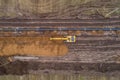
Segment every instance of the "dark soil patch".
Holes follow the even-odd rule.
[[[24,61],[16,61],[14,62],[9,64],[4,67],[0,67],[0,74],[15,74],[19,75],[24,74],[28,74],[30,70],[36,71],[43,70],[57,70],[55,71],[60,70],[65,70],[72,71],[70,70],[77,71],[93,71],[105,73],[106,72],[120,71],[120,64],[116,63],[88,63],[72,62],[60,62],[54,61],[56,62],[51,62],[47,61],[49,62],[34,61],[28,61],[30,62]]]

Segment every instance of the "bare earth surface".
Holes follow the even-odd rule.
[[[9,56],[16,55],[20,55],[24,56],[22,55],[35,56],[46,56],[50,57],[55,56],[63,56],[68,53],[68,49],[66,45],[61,41],[50,41],[50,37],[40,36],[42,37],[4,37],[0,38],[0,44],[1,42],[0,46],[1,48],[0,52],[0,56]]]
[[[61,41],[51,41],[49,40],[50,36],[38,37],[39,38],[31,37],[11,37],[0,37],[0,57],[0,70],[0,74],[19,74],[38,73],[42,71],[46,73],[57,71],[62,73],[66,71],[68,73],[71,71],[75,71],[75,73],[81,73],[78,71],[89,71],[104,72],[102,73],[109,72],[114,72],[119,75],[120,67],[120,35],[116,35],[108,36],[110,35],[104,36],[95,36],[96,32],[92,31],[94,36],[77,36],[77,41],[74,43],[68,43]],[[120,17],[120,0],[0,0],[0,15],[1,23],[0,27],[6,26],[9,27],[11,26],[9,24],[5,24],[6,21],[3,21],[3,19],[57,19],[100,19],[111,18],[115,18],[119,19]],[[112,24],[110,21],[107,25],[102,23],[100,24],[102,25],[95,24],[97,25],[93,27],[120,27],[119,22]],[[2,56],[12,56],[13,60],[13,62],[9,62],[8,59],[7,59]],[[27,23],[26,21],[25,23],[30,26],[35,27],[34,25],[30,25],[35,22]],[[15,59],[14,56],[20,56],[23,58],[19,59]],[[66,25],[65,21],[64,24],[59,24],[59,26],[53,25],[58,28],[61,25]],[[43,27],[46,25],[54,27],[52,25],[44,23],[45,25],[41,27]],[[74,27],[76,26],[72,23],[68,25]],[[69,31],[70,35],[73,35],[77,33],[73,33]],[[21,26],[17,24],[13,26],[17,27]],[[20,25],[24,27],[28,27],[29,26]],[[84,27],[85,29],[85,26],[80,26],[76,25],[79,27]],[[10,36],[10,33],[7,34],[6,36]],[[88,22],[90,24],[86,24],[89,26],[92,24]],[[40,27],[40,23],[36,26]],[[78,35],[81,32],[77,31]],[[27,56],[26,59],[22,56]],[[32,55],[32,58],[28,58],[29,55],[31,57]],[[22,22],[23,21],[19,21],[15,23]],[[101,35],[104,32],[100,32]],[[46,33],[47,36],[50,33]],[[0,36],[4,36],[1,33]],[[93,73],[88,73],[91,74]]]

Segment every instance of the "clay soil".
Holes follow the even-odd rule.
[[[0,37],[0,56],[7,56],[18,55],[22,55],[37,56],[62,56],[66,54],[67,54],[68,50],[67,46],[61,41],[50,41],[49,38],[51,37],[40,36],[42,37]]]

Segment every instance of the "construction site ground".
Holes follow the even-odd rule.
[[[120,48],[120,40],[119,35],[109,36],[99,36],[94,35],[92,36],[87,36],[83,35],[85,36],[76,36],[76,42],[74,43],[68,43],[61,41],[49,41],[49,37],[51,36],[44,37],[46,36],[36,37],[2,37],[0,38],[1,46],[1,56],[6,55],[6,56],[11,55],[19,56],[23,57],[23,59],[14,59],[14,61],[0,67],[1,71],[0,73],[3,74],[23,74],[35,72],[35,71],[39,73],[39,71],[43,70],[45,72],[53,71],[56,70],[56,71],[63,70],[79,72],[80,71],[91,71],[104,72],[119,71],[120,69],[120,52],[119,54]],[[23,55],[28,57],[28,56],[32,57],[32,59],[26,58],[28,59],[24,59]]]

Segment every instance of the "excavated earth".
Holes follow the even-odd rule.
[[[1,37],[0,40],[0,56],[6,56],[19,55],[23,55],[21,56],[25,55],[28,56],[26,55],[31,56],[46,56],[50,57],[55,56],[63,56],[68,53],[68,49],[66,45],[62,42],[64,41],[50,41],[50,37],[44,36],[40,36],[42,37]]]
[[[0,37],[0,55],[2,59],[0,59],[0,74],[25,74],[32,73],[35,71],[37,73],[42,70],[46,73],[59,70],[63,71],[63,73],[66,69],[68,72],[73,71],[77,72],[82,71],[86,71],[107,72],[120,71],[120,34],[119,36],[114,36],[77,36],[77,41],[74,43],[67,43],[60,41],[49,41],[49,36],[43,37],[20,37],[11,37],[13,38],[7,37]],[[120,0],[47,0],[0,0],[0,19],[10,19],[14,18],[35,19],[86,19],[115,18],[119,18],[120,16]],[[6,64],[7,61],[3,60],[2,62],[3,56],[9,56],[7,55],[13,56],[11,55],[24,56],[39,56],[39,59],[26,60],[20,59],[22,60],[15,60],[12,62]]]
[[[0,68],[1,74],[22,74],[35,73],[33,72],[39,73],[41,70],[46,73],[53,71],[57,71],[61,70],[68,71],[73,71],[79,73],[79,71],[88,71],[105,72],[109,72],[120,71],[120,40],[119,35],[115,36],[97,36],[93,35],[95,36],[77,36],[77,41],[74,43],[58,42],[60,41],[56,42],[47,40],[48,38],[48,37],[43,40],[42,38],[33,38],[35,39],[27,38],[28,39],[24,38],[23,39],[19,38],[18,39],[12,38],[7,42],[5,43],[10,46],[4,46],[3,51],[1,49],[1,54],[9,55],[8,54],[14,55],[24,55],[28,56],[28,54],[30,54],[29,56],[39,56],[39,59],[17,59],[10,63],[2,66]],[[24,47],[20,48],[21,49],[15,47],[22,47],[19,45],[17,45],[19,41],[22,42],[24,42]],[[25,53],[19,54],[21,53],[18,53],[20,50],[20,49]],[[4,49],[8,49],[9,50],[4,50]],[[42,43],[43,41],[44,45]],[[6,52],[7,54],[5,54]],[[33,42],[35,43],[32,43]],[[17,46],[14,46],[15,45]],[[40,46],[37,46],[38,45]],[[35,49],[37,50],[34,50]],[[17,51],[14,51],[15,50]],[[47,53],[48,52],[50,53]]]

